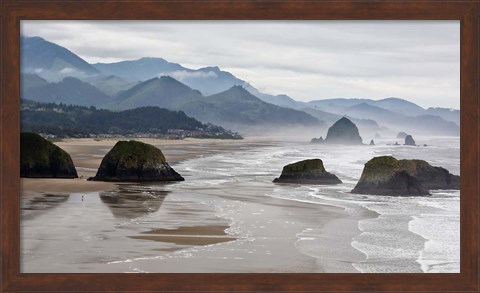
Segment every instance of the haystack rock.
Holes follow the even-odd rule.
[[[413,196],[430,195],[429,190],[440,189],[460,189],[460,176],[454,175],[444,168],[432,166],[425,161],[421,160],[398,160],[390,156],[381,156],[372,159],[366,163],[359,181],[351,193],[380,195],[401,196]]]
[[[278,183],[288,183],[311,184],[315,184],[330,185],[343,183],[337,176],[326,171],[324,167],[322,159],[311,159],[307,160],[301,161],[284,166],[280,178],[275,178],[273,182]]]
[[[136,182],[169,181],[182,181],[185,179],[172,168],[167,163],[164,156],[160,150],[152,145],[132,140],[130,141],[118,141],[115,145],[106,155],[103,159],[95,177],[89,178],[89,180],[99,181],[120,182]]]
[[[346,117],[342,117],[342,118],[335,122],[328,130],[328,132],[324,142],[326,143],[339,144],[362,144],[362,138],[360,137],[358,129],[355,124]]]
[[[20,133],[20,177],[29,178],[77,178],[78,176],[72,160],[69,154],[59,147],[35,133]]]
[[[414,146],[416,145],[415,141],[411,135],[407,135],[405,138],[405,145]]]

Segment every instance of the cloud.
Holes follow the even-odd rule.
[[[66,67],[64,68],[61,70],[60,69],[60,73],[65,75],[74,73],[77,71],[73,68]]]
[[[181,81],[190,78],[215,78],[218,76],[216,72],[210,71],[204,72],[206,71],[190,71],[180,70],[182,71],[177,71],[165,73],[161,73],[157,76],[162,76],[167,75]]]
[[[30,36],[37,35],[66,47],[89,62],[112,62],[137,59],[144,57],[160,57],[193,69],[211,66],[217,66],[252,84],[273,94],[286,94],[298,100],[311,100],[319,98],[346,97],[364,97],[378,99],[393,96],[408,99],[425,107],[436,106],[459,108],[460,94],[460,21],[29,21],[21,21],[21,33]],[[187,78],[191,72],[177,72],[177,79]]]

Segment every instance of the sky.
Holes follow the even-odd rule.
[[[257,20],[241,21],[29,21],[21,21],[21,34],[28,36],[38,36],[65,47],[90,63],[105,63],[138,59],[144,57],[159,57],[192,69],[210,66],[217,66],[248,82],[261,91],[270,94],[285,94],[297,100],[304,101],[333,98],[368,98],[376,100],[391,97],[403,98],[424,107],[445,107],[459,109],[460,99],[460,21],[261,21]]]

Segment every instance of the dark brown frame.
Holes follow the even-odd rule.
[[[479,92],[479,28],[480,4],[479,0],[451,1],[374,1],[294,1],[257,1],[251,0],[229,1],[196,1],[192,0],[168,1],[107,1],[3,0],[1,4],[1,48],[0,157],[2,290],[6,292],[31,291],[133,291],[338,291],[450,291],[477,292],[479,288]],[[341,20],[391,19],[402,20],[461,20],[461,238],[461,273],[457,274],[24,274],[20,273],[19,196],[19,35],[19,25],[21,19],[164,19],[219,20],[230,19]]]

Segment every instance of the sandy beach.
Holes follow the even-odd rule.
[[[24,238],[22,271],[29,272],[276,272],[356,272],[351,263],[363,260],[366,256],[350,247],[351,238],[360,233],[357,226],[360,219],[375,216],[370,212],[364,211],[353,216],[342,208],[332,206],[304,203],[258,196],[258,188],[241,185],[234,187],[231,194],[225,193],[223,189],[217,187],[202,189],[185,187],[179,192],[168,191],[178,183],[162,185],[157,191],[152,191],[149,186],[86,181],[88,177],[94,176],[102,158],[115,143],[114,139],[97,140],[91,139],[69,139],[56,143],[70,154],[78,171],[79,179],[21,179],[22,201],[22,234]],[[189,139],[178,141],[151,139],[140,139],[160,148],[171,165],[175,168],[178,163],[185,163],[192,159],[275,145],[272,141],[258,139],[232,140],[211,140]],[[308,250],[297,247],[297,241],[305,241],[322,235],[327,236],[322,242],[323,254],[320,263],[318,255],[310,256]],[[65,256],[68,261],[44,264],[52,256],[48,255]],[[134,198],[121,196],[147,193],[154,198]],[[49,244],[41,240],[48,235],[56,240]],[[75,215],[89,215],[85,218],[71,218]],[[101,237],[95,243],[91,244],[92,237]],[[33,250],[40,246],[44,247],[41,253]],[[187,257],[191,251],[195,251],[196,257]],[[241,232],[245,227],[250,228],[248,233]],[[227,212],[219,216],[219,209]],[[94,235],[84,238],[81,234]],[[88,246],[94,244],[94,251]],[[149,217],[155,213],[155,219]]]
[[[87,181],[96,171],[103,157],[115,144],[116,140],[70,139],[56,143],[71,155],[81,179],[21,179],[22,232],[22,272],[119,273],[151,272],[168,273],[249,273],[253,272],[352,273],[362,272],[383,273],[459,272],[459,206],[459,191],[434,191],[430,197],[384,197],[354,194],[350,192],[358,181],[365,163],[375,155],[392,154],[398,158],[421,158],[459,174],[458,141],[451,139],[424,139],[429,148],[411,148],[407,146],[392,146],[385,143],[370,147],[343,146],[334,148],[299,141],[273,140],[265,138],[251,138],[243,140],[199,140],[169,141],[153,139],[143,140],[160,148],[171,166],[184,177],[186,181],[170,183],[111,183]],[[328,171],[335,173],[343,183],[338,185],[278,184],[272,182],[287,163],[321,157]],[[442,227],[443,237],[437,236],[438,227]]]
[[[94,176],[105,154],[114,146],[117,141],[126,139],[107,138],[105,139],[92,139],[88,138],[76,139],[70,138],[54,143],[69,153],[76,167],[79,178],[73,180],[67,179],[35,179],[21,178],[21,189],[22,195],[27,195],[31,193],[44,192],[68,192],[70,193],[106,190],[115,188],[115,184],[110,182],[89,181],[85,180]],[[185,160],[216,153],[234,151],[242,148],[264,146],[272,143],[264,140],[252,138],[239,141],[238,140],[199,139],[189,138],[182,140],[170,140],[150,138],[140,138],[139,141],[154,145],[161,149],[166,158],[167,162],[170,164]]]

